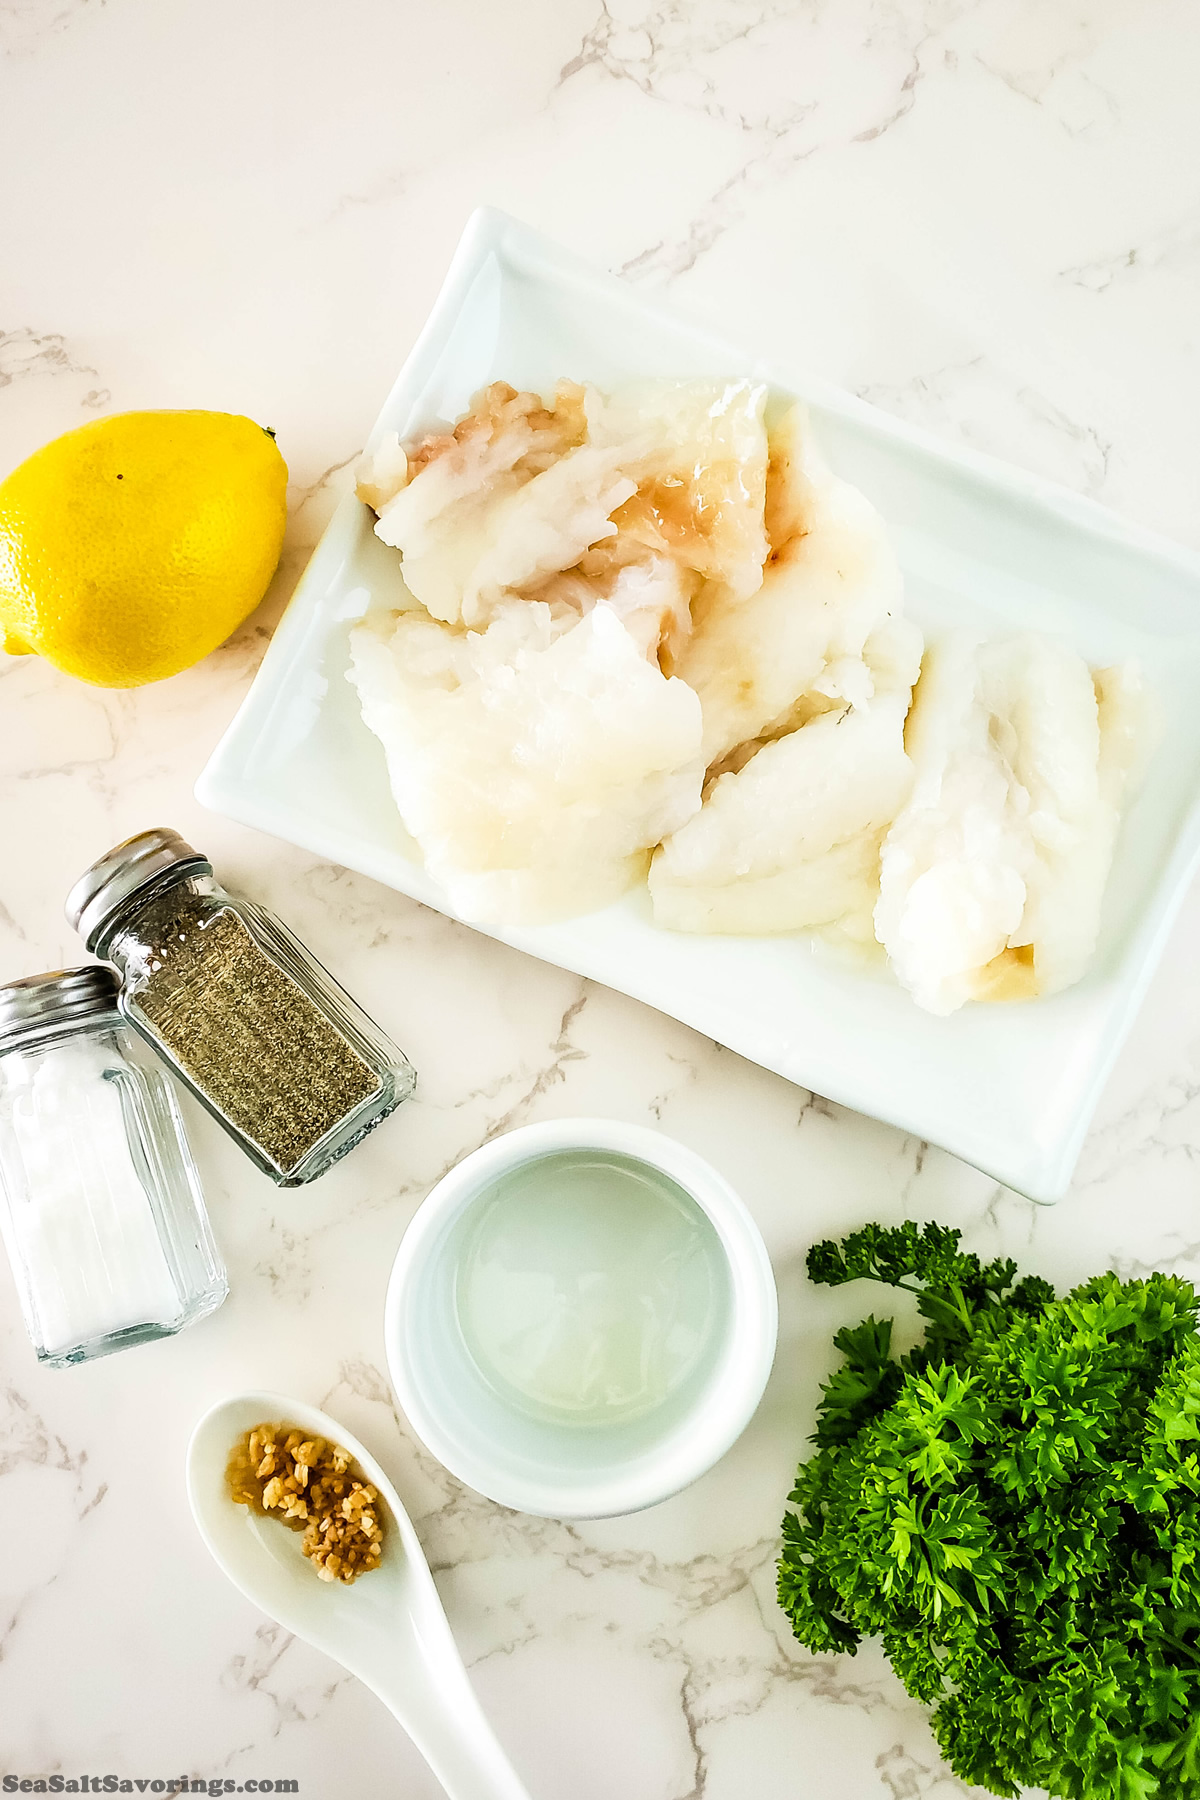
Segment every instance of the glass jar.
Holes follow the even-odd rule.
[[[260,1168],[283,1187],[318,1178],[411,1094],[416,1077],[406,1058],[276,917],[252,902],[231,894],[214,879],[211,862],[172,831],[158,828],[138,835],[113,849],[82,876],[67,901],[67,916],[92,953],[115,963],[123,975],[120,1010]]]
[[[80,1363],[128,1346],[173,1334],[217,1308],[228,1293],[224,1267],[215,1247],[175,1098],[166,1076],[129,1056],[134,1042],[117,1009],[118,978],[110,967],[91,966],[19,980],[0,988],[0,1226],[15,1276],[27,1328],[40,1361],[56,1367]]]

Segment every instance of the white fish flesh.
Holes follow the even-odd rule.
[[[753,381],[657,380],[633,384],[605,397],[592,388],[585,393],[589,443],[621,452],[627,472],[637,478],[637,494],[615,515],[618,531],[652,551],[669,555],[699,576],[720,580],[735,596],[744,597],[759,588],[769,547],[764,520],[768,447],[764,419],[766,386]]]
[[[485,632],[466,632],[416,612],[369,618],[351,632],[351,678],[366,722],[383,744],[397,809],[456,913],[480,922],[531,923],[587,912],[609,905],[645,873],[651,848],[698,809],[702,777],[699,701],[681,681],[664,677],[609,603],[599,602],[584,616],[558,619],[540,602],[509,601]]]
[[[581,387],[561,383],[552,406],[546,407],[536,394],[519,392],[498,382],[476,397],[472,410],[452,430],[428,435],[406,456],[397,440],[386,439],[359,471],[357,491],[378,513],[375,531],[384,543],[401,550],[403,578],[412,593],[435,618],[461,623],[464,600],[476,567],[504,526],[506,503],[583,441],[586,428]]]
[[[1122,796],[1154,731],[1143,684],[1133,666],[1095,673],[1067,644],[1035,632],[984,641],[958,632],[927,653],[906,737],[915,775],[913,794],[884,841],[876,928],[897,976],[923,1008],[944,1016],[971,999],[1013,999],[1053,994],[1078,981],[1094,954]]]
[[[761,934],[834,927],[858,942],[871,937],[871,916],[878,890],[880,841],[884,832],[908,797],[913,775],[904,747],[904,723],[921,658],[921,634],[904,620],[893,620],[864,646],[864,664],[874,691],[861,706],[842,705],[815,716],[795,730],[758,748],[741,767],[717,776],[698,815],[682,826],[656,853],[649,878],[657,923],[677,931]]]
[[[861,656],[865,642],[902,604],[902,578],[880,516],[859,490],[831,474],[815,445],[805,408],[795,405],[771,432],[767,514],[774,546],[758,589],[746,598],[719,580],[709,584],[693,606],[693,630],[677,671],[700,696],[705,721],[704,742],[708,762],[716,762],[741,743],[784,729],[797,700],[811,693],[854,703],[868,698]]]

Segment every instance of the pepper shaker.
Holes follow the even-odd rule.
[[[172,1086],[161,1071],[130,1054],[136,1045],[117,1008],[118,978],[111,968],[95,965],[28,978],[0,986],[0,1226],[15,1276],[25,1321],[39,1360],[54,1367],[84,1362],[124,1347],[173,1334],[219,1307],[228,1292],[225,1271],[213,1241]]]
[[[67,917],[93,954],[116,964],[123,978],[119,1006],[128,1021],[172,1068],[261,1170],[283,1187],[318,1178],[411,1094],[416,1079],[408,1060],[273,914],[217,883],[209,860],[170,829],[153,829],[127,840],[103,856],[78,880],[67,901]]]

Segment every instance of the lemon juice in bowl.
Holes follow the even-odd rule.
[[[418,1437],[454,1476],[502,1505],[542,1516],[579,1519],[609,1517],[655,1504],[686,1487],[728,1450],[753,1415],[770,1371],[776,1342],[777,1304],[770,1260],[748,1208],[720,1174],[691,1149],[657,1131],[615,1120],[567,1119],[520,1127],[470,1153],[437,1183],[403,1234],[389,1283],[384,1322],[388,1363],[397,1396]]]
[[[455,1299],[464,1342],[483,1379],[508,1403],[527,1415],[581,1428],[631,1421],[663,1405],[684,1388],[714,1344],[728,1301],[728,1275],[714,1226],[696,1203],[668,1174],[628,1156],[587,1148],[548,1153],[501,1176],[474,1208],[460,1253]]]

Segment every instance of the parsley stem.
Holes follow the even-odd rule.
[[[1200,1654],[1195,1647],[1188,1645],[1181,1640],[1166,1633],[1159,1633],[1159,1641],[1187,1657],[1196,1664],[1200,1665]]]
[[[970,1335],[972,1328],[972,1318],[964,1297],[960,1283],[954,1282],[954,1292],[957,1303],[957,1309],[967,1334]]]

